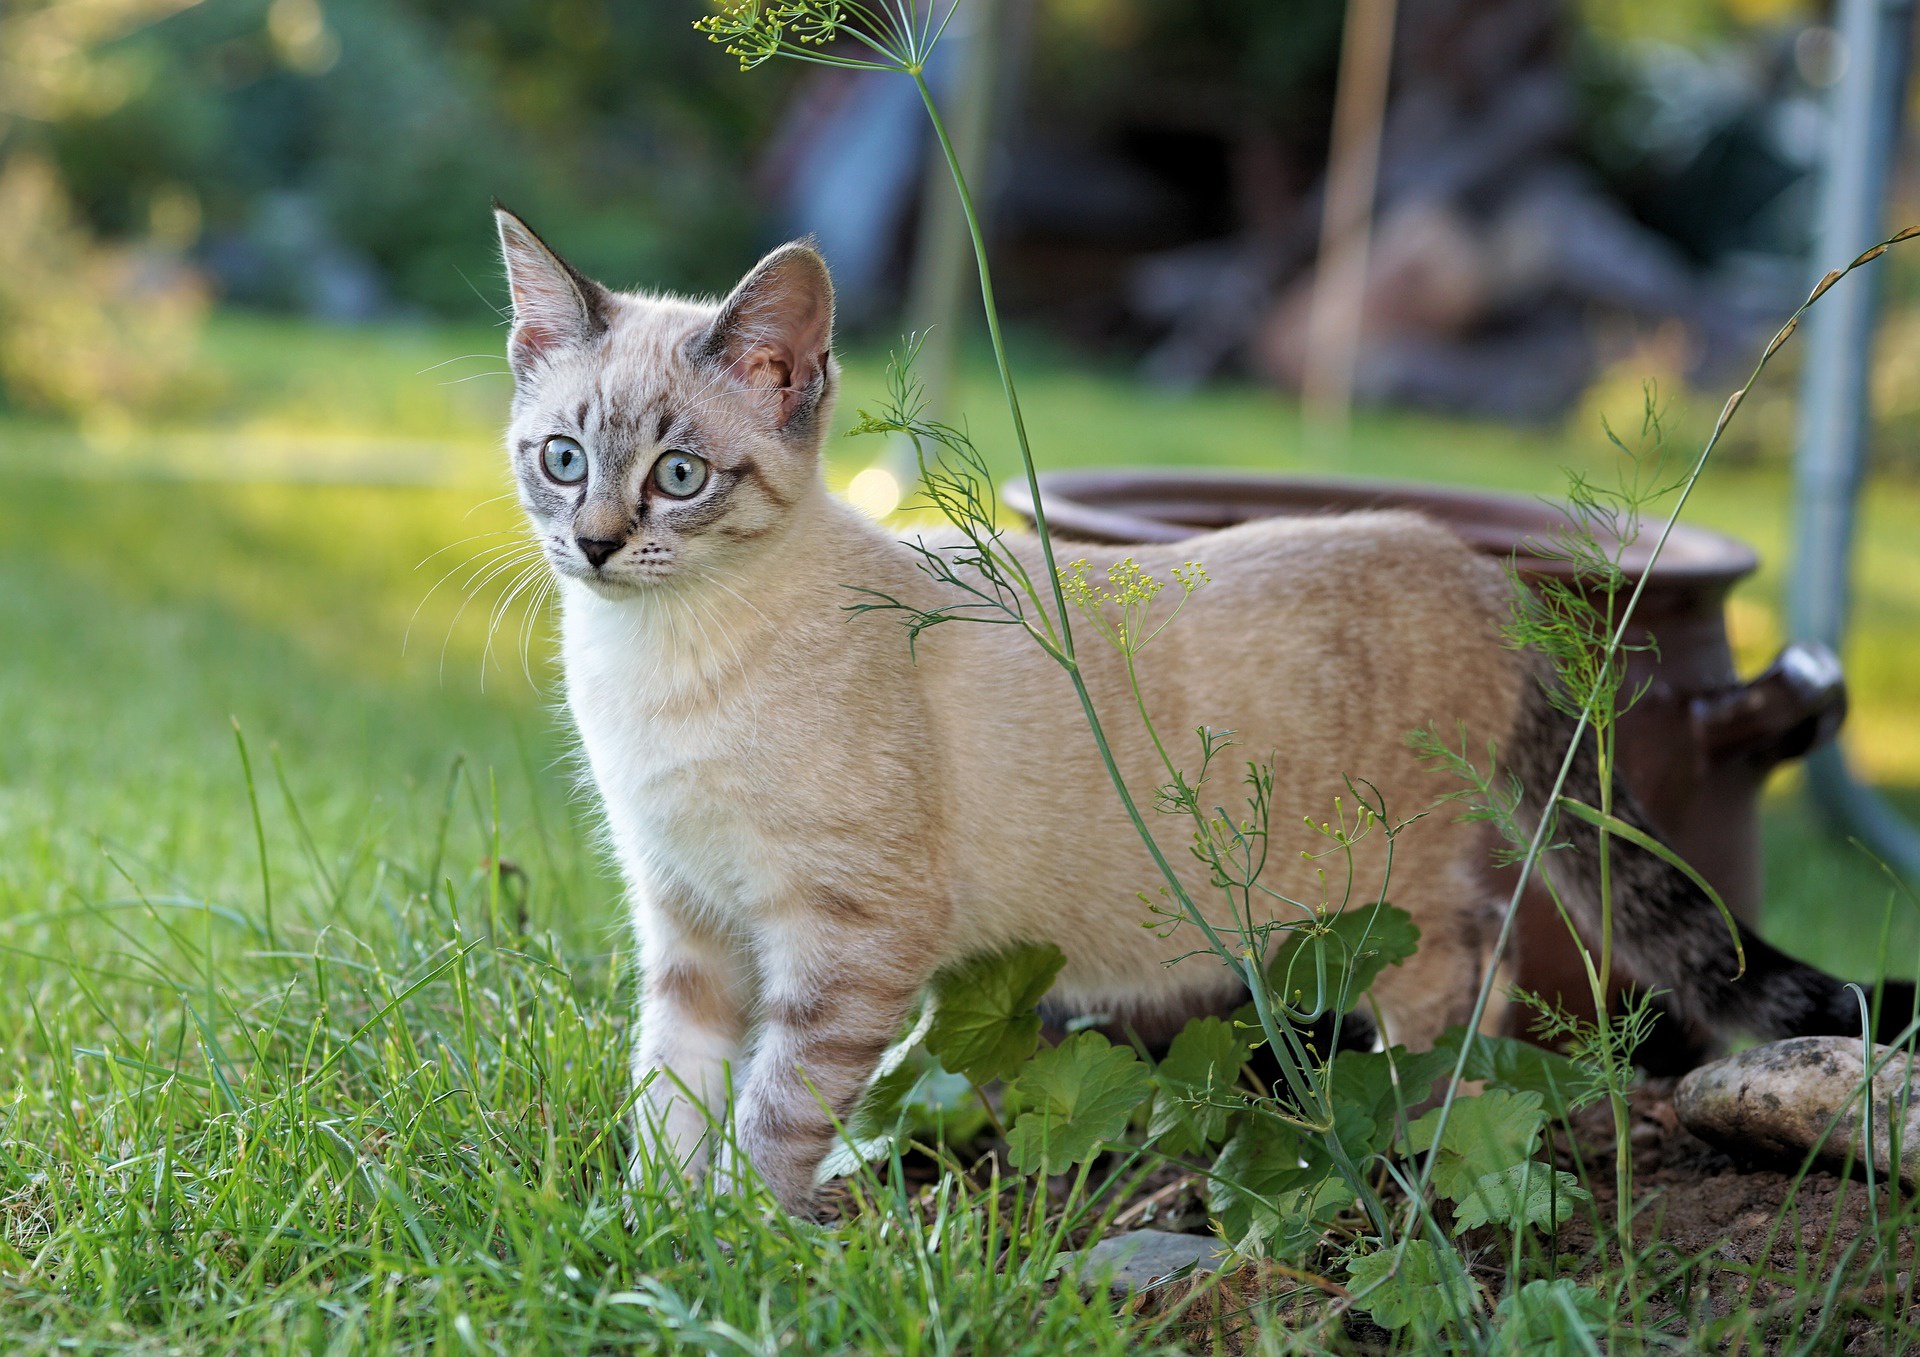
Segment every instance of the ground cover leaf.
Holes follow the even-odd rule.
[[[1420,932],[1408,913],[1387,902],[1352,906],[1309,928],[1295,930],[1267,970],[1276,993],[1293,1006],[1314,1013],[1327,1010],[1348,1011],[1388,965],[1398,965],[1416,952]]]
[[[1238,1099],[1237,1082],[1241,1068],[1251,1053],[1250,1044],[1231,1023],[1217,1017],[1206,1017],[1189,1022],[1175,1038],[1167,1054],[1154,1071],[1155,1095],[1149,1130],[1161,1149],[1175,1154],[1201,1151],[1225,1138],[1233,1107],[1228,1105]]]
[[[1331,1092],[1336,1106],[1350,1105],[1381,1129],[1393,1129],[1401,1112],[1420,1108],[1431,1095],[1434,1083],[1451,1070],[1455,1056],[1440,1050],[1413,1053],[1397,1045],[1386,1052],[1340,1051],[1331,1068]],[[1368,1150],[1380,1148],[1369,1141]]]
[[[947,1069],[980,1084],[1011,1077],[1037,1046],[1041,1024],[1037,1008],[1065,961],[1058,947],[1047,944],[1022,946],[975,957],[942,971],[934,980],[935,1016],[925,1039],[926,1049]]]
[[[1467,1080],[1482,1081],[1491,1087],[1539,1093],[1553,1115],[1563,1116],[1580,1091],[1591,1085],[1591,1076],[1568,1057],[1514,1038],[1476,1035],[1462,1077]],[[1433,1050],[1447,1055],[1449,1070],[1458,1055],[1466,1030],[1457,1026],[1442,1033]]]
[[[1611,1310],[1607,1297],[1568,1278],[1534,1280],[1502,1300],[1495,1313],[1495,1340],[1492,1351],[1497,1354],[1556,1353],[1594,1348],[1593,1336],[1605,1333]]]
[[[1334,1172],[1334,1165],[1319,1138],[1269,1116],[1245,1115],[1215,1162],[1208,1189],[1209,1206],[1226,1237],[1242,1248],[1263,1244],[1269,1253],[1281,1256],[1296,1255],[1320,1237],[1329,1221],[1356,1201],[1354,1189]],[[1343,1107],[1336,1115],[1336,1129],[1349,1149],[1366,1141],[1373,1127],[1355,1111]]]
[[[1381,1327],[1395,1331],[1411,1327],[1429,1333],[1468,1317],[1473,1312],[1476,1286],[1465,1274],[1453,1254],[1442,1255],[1429,1240],[1418,1240],[1406,1244],[1395,1269],[1396,1249],[1385,1249],[1353,1259],[1348,1264],[1349,1286],[1356,1293],[1358,1306],[1366,1309]]]
[[[1114,1046],[1098,1032],[1083,1031],[1034,1057],[1020,1072],[1013,1087],[1025,1109],[1009,1133],[1009,1160],[1017,1169],[1054,1174],[1094,1157],[1103,1143],[1116,1137],[1153,1089],[1150,1072],[1131,1048]]]
[[[1590,1195],[1572,1174],[1555,1169],[1550,1165],[1529,1159],[1502,1170],[1483,1174],[1455,1208],[1456,1233],[1487,1224],[1499,1224],[1516,1233],[1529,1226],[1548,1227],[1568,1220],[1576,1203],[1590,1199]]]
[[[1494,1089],[1476,1097],[1456,1098],[1441,1130],[1442,1109],[1436,1108],[1413,1123],[1408,1130],[1408,1142],[1413,1152],[1422,1153],[1433,1147],[1437,1130],[1441,1136],[1432,1174],[1433,1189],[1456,1204],[1467,1199],[1483,1176],[1503,1171],[1530,1158],[1547,1121],[1539,1093]]]

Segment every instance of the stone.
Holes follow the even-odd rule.
[[[1857,1170],[1866,1148],[1863,1132],[1863,1043],[1855,1037],[1801,1037],[1761,1045],[1698,1068],[1687,1075],[1677,1087],[1672,1104],[1681,1123],[1695,1135],[1742,1162],[1794,1169],[1812,1154],[1820,1167],[1840,1172],[1851,1153]],[[1912,1090],[1915,1067],[1893,1047],[1872,1046],[1877,1071],[1872,1084],[1872,1162],[1879,1178],[1891,1176],[1894,1144],[1901,1146],[1900,1178],[1910,1188],[1920,1188],[1920,1090]]]
[[[1089,1283],[1110,1272],[1109,1288],[1117,1295],[1147,1289],[1186,1270],[1218,1272],[1231,1250],[1215,1237],[1142,1229],[1103,1238],[1087,1250],[1061,1255],[1061,1271]]]

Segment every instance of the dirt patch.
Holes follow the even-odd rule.
[[[1711,1340],[1715,1322],[1742,1315],[1755,1321],[1745,1340],[1767,1351],[1797,1349],[1814,1337],[1819,1351],[1903,1352],[1920,1319],[1914,1296],[1914,1234],[1887,1228],[1887,1220],[1916,1218],[1910,1195],[1831,1174],[1744,1166],[1690,1134],[1675,1117],[1667,1088],[1657,1084],[1634,1093],[1629,1128],[1634,1170],[1634,1235],[1642,1280],[1631,1327],[1685,1346]],[[1528,1277],[1562,1275],[1597,1284],[1619,1272],[1611,1242],[1614,1218],[1613,1125],[1605,1105],[1586,1108],[1551,1135],[1550,1156],[1594,1194],[1551,1238],[1529,1237],[1523,1266]],[[1148,1314],[1179,1305],[1200,1349],[1235,1352],[1250,1336],[1249,1321],[1275,1304],[1299,1322],[1334,1298],[1340,1288],[1321,1289],[1330,1278],[1267,1264],[1250,1264],[1234,1272],[1132,1299],[1129,1307]],[[1112,1228],[1207,1233],[1203,1176],[1167,1163],[1136,1181]],[[1502,1295],[1513,1260],[1510,1241],[1489,1229],[1463,1239],[1475,1276],[1490,1297]],[[1394,1338],[1357,1314],[1344,1318],[1344,1343],[1357,1351],[1390,1351]],[[1894,1239],[1893,1258],[1873,1256],[1875,1239]],[[1085,1247],[1092,1241],[1077,1231],[1070,1246]],[[1338,1261],[1330,1255],[1322,1265],[1337,1275]]]
[[[1900,1204],[1882,1183],[1870,1199],[1865,1181],[1818,1171],[1805,1174],[1744,1166],[1690,1134],[1678,1121],[1664,1091],[1642,1089],[1634,1095],[1630,1128],[1637,1216],[1633,1235],[1642,1248],[1657,1243],[1680,1256],[1713,1253],[1720,1262],[1765,1266],[1791,1273],[1801,1257],[1838,1252],[1871,1227],[1875,1200],[1882,1215],[1900,1210]],[[1594,1190],[1596,1212],[1610,1220],[1614,1206],[1614,1130],[1606,1107],[1589,1107],[1575,1117],[1576,1144],[1554,1147],[1561,1167],[1580,1172]],[[1591,1221],[1576,1218],[1560,1231],[1563,1245],[1576,1249],[1592,1248]],[[1905,1239],[1900,1267],[1910,1261],[1912,1241]]]
[[[1690,1134],[1675,1117],[1667,1090],[1655,1086],[1635,1092],[1629,1129],[1633,1165],[1634,1239],[1652,1274],[1667,1279],[1648,1298],[1644,1321],[1678,1335],[1739,1312],[1766,1319],[1767,1350],[1794,1346],[1816,1328],[1822,1315],[1873,1310],[1880,1318],[1857,1314],[1823,1336],[1837,1351],[1889,1351],[1885,1313],[1889,1308],[1909,1325],[1920,1319],[1914,1300],[1913,1233],[1885,1228],[1886,1220],[1913,1217],[1912,1203],[1882,1181],[1870,1191],[1862,1177],[1743,1165]],[[1578,1214],[1558,1231],[1556,1248],[1584,1260],[1580,1275],[1591,1280],[1603,1270],[1594,1225],[1602,1221],[1610,1234],[1616,1199],[1612,1168],[1615,1136],[1607,1108],[1591,1107],[1575,1116],[1573,1141],[1554,1145],[1558,1165],[1579,1174],[1595,1193],[1591,1210]],[[1875,1241],[1891,1238],[1893,1257],[1875,1256]]]
[[[1767,1351],[1812,1350],[1860,1353],[1920,1351],[1920,1306],[1915,1306],[1914,1230],[1889,1228],[1889,1220],[1920,1221],[1913,1194],[1826,1172],[1746,1166],[1688,1133],[1673,1113],[1669,1083],[1654,1083],[1633,1093],[1629,1123],[1635,1212],[1632,1231],[1640,1263],[1632,1318],[1621,1322],[1656,1344]],[[1253,1262],[1231,1272],[1168,1285],[1124,1302],[1136,1314],[1179,1312],[1194,1350],[1232,1353],[1250,1342],[1256,1323],[1310,1324],[1344,1293],[1336,1242],[1312,1270]],[[1614,1245],[1614,1132],[1609,1108],[1598,1104],[1552,1128],[1547,1151],[1557,1166],[1574,1174],[1593,1194],[1551,1238],[1529,1235],[1521,1265],[1527,1279],[1566,1275],[1609,1291],[1621,1273]],[[1132,1177],[1124,1201],[1103,1200],[1108,1233],[1144,1228],[1181,1233],[1209,1233],[1204,1174],[1164,1162]],[[1514,1261],[1511,1239],[1489,1228],[1462,1237],[1472,1273],[1490,1299],[1504,1294]],[[1360,1314],[1347,1314],[1334,1328],[1345,1350],[1384,1353],[1405,1345]],[[939,1165],[914,1154],[905,1160],[909,1191],[932,1210]],[[976,1143],[969,1175],[981,1189],[993,1181],[992,1160],[1004,1145]],[[1095,1232],[1083,1226],[1065,1242],[1068,1248],[1088,1248]],[[1067,1176],[1047,1184],[1057,1206],[1065,1206]],[[1892,1256],[1875,1256],[1875,1241],[1889,1239]],[[1731,1339],[1730,1317],[1750,1321]],[[999,1190],[1015,1191],[1003,1168]]]

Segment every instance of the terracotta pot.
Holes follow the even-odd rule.
[[[1655,639],[1659,649],[1638,651],[1630,657],[1628,688],[1647,690],[1620,722],[1621,774],[1670,844],[1712,883],[1739,917],[1757,922],[1763,891],[1757,795],[1772,768],[1833,738],[1845,716],[1847,691],[1833,653],[1816,644],[1790,643],[1763,674],[1743,683],[1734,672],[1722,611],[1729,590],[1758,567],[1755,551],[1734,538],[1682,524],[1668,541],[1636,611],[1636,641]],[[1169,542],[1257,517],[1321,515],[1387,507],[1416,509],[1448,525],[1472,547],[1492,557],[1515,558],[1524,577],[1568,576],[1567,563],[1542,556],[1539,549],[1565,521],[1557,510],[1534,499],[1470,490],[1402,483],[1160,470],[1053,472],[1040,477],[1049,527],[1063,537],[1095,542]],[[1542,888],[1529,889],[1520,922],[1520,984],[1576,1006],[1586,987],[1575,951]],[[1003,487],[1004,502],[1031,519],[1031,498],[1023,481]],[[1651,532],[1629,550],[1624,563],[1637,580],[1651,551]]]

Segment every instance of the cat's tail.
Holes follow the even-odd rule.
[[[1810,1035],[1861,1035],[1859,999],[1842,980],[1783,954],[1743,924],[1736,934],[1709,897],[1684,873],[1657,855],[1614,836],[1612,841],[1613,935],[1616,956],[1634,981],[1664,993],[1660,1003],[1688,1026],[1723,1034],[1735,1029],[1765,1039]],[[1530,678],[1505,753],[1505,762],[1524,788],[1520,820],[1529,833],[1538,826],[1577,723],[1554,706],[1539,683]],[[1599,832],[1592,824],[1563,809],[1555,819],[1550,842],[1567,845],[1542,857],[1560,895],[1590,947],[1599,939]],[[1598,760],[1591,731],[1584,733],[1561,794],[1595,808],[1601,804]],[[1877,1040],[1888,1041],[1915,1017],[1914,983],[1893,981],[1879,987]],[[1657,832],[1630,792],[1616,779],[1611,812],[1619,819],[1652,837]],[[1871,1010],[1875,995],[1866,987]]]

